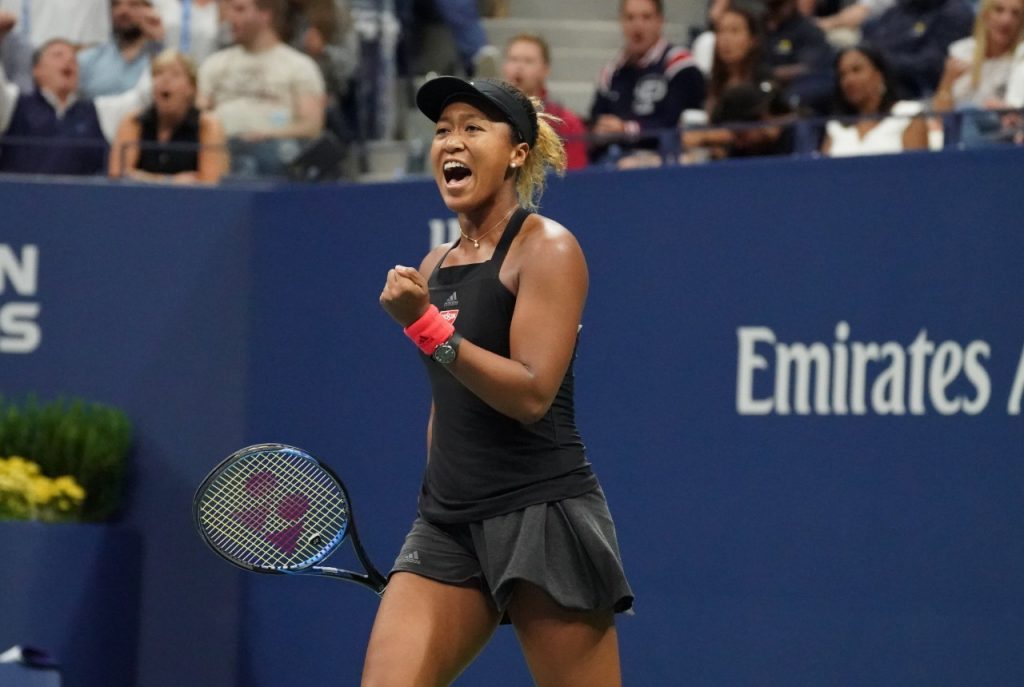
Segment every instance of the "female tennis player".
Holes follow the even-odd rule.
[[[379,302],[420,349],[432,387],[432,406],[427,432],[429,450],[416,519],[396,561],[371,634],[364,668],[363,687],[448,686],[471,661],[502,621],[512,622],[535,682],[543,687],[621,685],[618,646],[613,614],[631,609],[633,596],[622,568],[613,522],[575,424],[572,363],[589,281],[584,255],[572,233],[554,221],[533,213],[548,169],[564,170],[565,149],[536,102],[505,82],[440,77],[427,82],[417,93],[418,108],[437,124],[429,159],[443,201],[458,216],[462,238],[432,250],[417,268],[398,266],[389,271]]]

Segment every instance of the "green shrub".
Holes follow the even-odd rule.
[[[85,491],[85,500],[81,507],[80,520],[93,522],[111,520],[117,516],[121,505],[131,441],[131,425],[126,415],[116,408],[82,400],[61,398],[44,404],[32,396],[20,404],[0,398],[0,457],[20,456],[38,464],[44,475],[51,477],[71,475]]]

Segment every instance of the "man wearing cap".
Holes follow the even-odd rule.
[[[150,59],[161,50],[164,33],[159,15],[149,0],[111,0],[112,39],[103,44],[81,51],[78,56],[81,94],[89,98],[122,93],[134,87],[144,73],[149,71]]]
[[[670,44],[663,36],[664,17],[662,0],[621,0],[620,21],[626,43],[617,57],[606,65],[600,74],[597,92],[590,116],[592,134],[606,140],[592,151],[592,159],[608,158],[609,141],[622,149],[658,148],[658,132],[677,129],[682,112],[688,109],[703,109],[705,97],[705,82],[702,74],[688,51]]]

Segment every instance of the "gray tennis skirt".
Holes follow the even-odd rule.
[[[478,584],[506,620],[505,614],[517,581],[527,581],[541,588],[564,608],[582,611],[610,610],[632,614],[634,597],[624,572],[613,523],[603,492],[600,488],[577,497],[530,506],[522,510],[467,524],[441,525],[428,522],[420,516],[415,520],[390,573],[409,572],[445,583],[461,585]]]

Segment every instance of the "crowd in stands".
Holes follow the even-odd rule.
[[[97,174],[176,183],[216,182],[225,176],[248,177],[292,175],[304,160],[337,167],[354,146],[401,135],[396,94],[404,80],[412,82],[409,35],[424,2],[450,29],[461,74],[473,77],[500,77],[512,82],[560,119],[572,170],[595,164],[631,167],[759,155],[789,154],[801,146],[831,156],[878,154],[936,147],[942,139],[973,147],[1021,140],[1022,117],[1014,111],[1024,106],[1024,0],[821,0],[709,0],[706,26],[695,28],[689,47],[666,38],[662,0],[601,0],[618,4],[623,46],[596,76],[590,112],[575,113],[552,99],[548,87],[553,51],[541,32],[517,35],[500,49],[489,44],[477,0],[0,0],[0,173]]]

